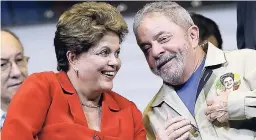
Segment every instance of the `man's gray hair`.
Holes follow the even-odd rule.
[[[137,29],[143,19],[143,17],[150,13],[154,13],[154,12],[162,14],[165,16],[169,17],[171,21],[183,28],[185,30],[189,29],[194,23],[189,13],[182,7],[176,3],[174,2],[155,2],[147,4],[143,7],[143,8],[136,13],[133,26],[133,30],[136,36],[137,32]]]

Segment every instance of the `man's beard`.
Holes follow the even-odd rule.
[[[185,64],[184,62],[186,57],[188,53],[188,47],[184,45],[184,49],[179,51],[178,53],[173,53],[169,52],[160,57],[156,62],[155,66],[156,66],[153,70],[152,68],[153,73],[154,73],[162,78],[164,82],[165,82],[171,85],[178,85],[183,84],[184,80],[183,82],[182,76],[185,68]],[[173,62],[170,62],[171,61]]]

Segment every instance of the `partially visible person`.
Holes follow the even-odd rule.
[[[243,49],[247,48],[256,50],[256,2],[254,1],[238,1],[237,4],[237,35],[236,33],[237,41],[237,45],[238,49]]]
[[[160,76],[163,80],[163,84],[159,92],[155,95],[146,108],[143,114],[143,119],[147,132],[148,139],[153,140],[157,139],[162,140],[217,140],[255,140],[256,128],[256,66],[254,60],[256,60],[256,51],[248,49],[225,52],[216,47],[211,42],[207,43],[202,47],[199,46],[199,34],[200,30],[194,23],[188,12],[182,7],[174,2],[154,2],[143,7],[135,16],[133,28],[139,47],[143,52],[150,68],[154,74]],[[223,87],[229,89],[217,94],[217,89]],[[206,48],[204,52],[203,47]]]
[[[220,31],[218,25],[212,20],[211,19],[199,14],[194,13],[190,13],[191,17],[193,20],[194,24],[198,26],[199,30],[199,45],[201,45],[207,41],[211,42],[212,44],[220,49],[222,49],[222,45],[223,43]]]
[[[24,56],[24,49],[18,37],[12,32],[8,30],[1,30],[1,115],[0,113],[1,120],[0,125],[2,130],[2,125],[3,125],[8,107],[9,104],[13,96],[23,81],[28,75],[28,69],[27,67],[28,57]]]
[[[26,79],[14,97],[10,105],[2,131],[2,140],[32,140],[36,139],[41,140],[87,140],[91,139],[96,140],[146,140],[146,132],[142,120],[142,115],[133,102],[112,91],[114,79],[121,66],[121,62],[119,57],[120,51],[120,44],[125,36],[128,32],[127,24],[117,9],[110,5],[102,2],[82,2],[74,5],[60,16],[55,34],[54,43],[58,66],[59,73],[49,72],[34,73]]]

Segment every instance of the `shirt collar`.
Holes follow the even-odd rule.
[[[6,116],[6,112],[4,112],[1,108],[1,111],[0,118],[1,116],[0,121],[0,128],[2,129],[4,121],[5,121]]]
[[[0,116],[2,116],[6,113],[1,109],[0,108],[1,112],[0,110]]]
[[[215,66],[217,65],[226,63],[227,61],[225,57],[225,56],[224,52],[212,44],[213,43],[208,42],[207,51],[207,53],[205,63],[205,67],[211,66]]]
[[[72,94],[76,93],[76,91],[68,77],[66,72],[60,71],[62,72],[60,72],[56,74],[60,84],[63,90],[64,90],[70,94]]]

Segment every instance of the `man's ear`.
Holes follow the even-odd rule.
[[[78,60],[77,55],[70,51],[67,51],[66,56],[68,60],[70,67],[74,69],[76,64],[77,64],[77,58]]]
[[[199,28],[195,25],[191,26],[188,30],[188,37],[191,44],[193,48],[196,48],[198,46],[199,40]]]

